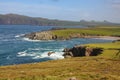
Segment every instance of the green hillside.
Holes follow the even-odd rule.
[[[117,26],[113,27],[105,27],[107,26],[103,27],[105,26],[99,26],[101,27],[87,28],[70,28],[72,29],[68,28],[70,29],[55,30],[52,31],[54,35],[60,36],[61,38],[61,36],[64,37],[69,37],[71,35],[76,34],[74,35],[80,34],[82,36],[120,36],[120,27],[115,27]]]

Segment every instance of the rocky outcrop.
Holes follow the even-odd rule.
[[[27,33],[24,37],[34,40],[56,40],[57,38],[57,36],[52,34],[51,31],[44,31],[42,32],[36,32],[28,34]]]
[[[70,35],[66,37],[54,35],[52,32],[52,30],[50,31],[45,31],[39,32],[35,32],[28,34],[24,35],[24,37],[34,40],[68,40],[74,38],[89,38],[89,36],[85,36],[85,34],[70,34]]]
[[[66,48],[63,50],[64,54],[62,55],[66,58],[71,57],[76,57],[89,56],[96,56],[102,53],[103,49],[101,48],[93,48],[86,46],[76,46],[72,48],[69,48],[71,49]]]

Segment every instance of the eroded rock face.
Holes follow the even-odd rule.
[[[33,40],[53,40],[57,39],[57,36],[52,34],[51,31],[44,31],[42,32],[38,32],[27,34],[24,36],[26,37]]]
[[[96,56],[100,54],[102,54],[100,53],[104,50],[100,48],[93,48],[85,46],[76,46],[75,47],[68,49],[66,48],[63,50],[64,54],[63,55],[66,59],[69,55],[69,57],[76,57],[89,56]]]

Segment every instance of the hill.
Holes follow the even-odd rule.
[[[31,17],[22,15],[14,14],[8,14],[4,15],[0,15],[0,24],[4,24],[7,25],[5,24],[10,25],[33,25],[48,26],[61,26],[72,25],[70,26],[75,25],[79,25],[79,22],[69,21],[55,20],[45,19],[47,18],[42,18],[36,17],[38,18],[34,17]]]
[[[87,21],[83,20],[76,22],[78,21],[70,21],[58,20],[54,20],[45,18],[37,17],[31,17],[22,15],[14,14],[7,14],[5,15],[0,15],[0,25],[32,25],[47,26],[78,26],[82,25],[89,26],[104,25],[120,25],[120,24],[108,22],[108,21],[99,22],[93,21]]]

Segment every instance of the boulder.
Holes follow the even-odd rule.
[[[48,56],[51,56],[49,55],[56,53],[54,52],[48,52]]]
[[[93,48],[86,46],[74,46],[74,47],[69,49],[67,48],[66,48],[63,50],[64,54],[63,55],[65,58],[69,56],[70,57],[71,56],[72,57],[76,57],[89,56],[96,56],[102,53],[103,49],[101,48]]]

